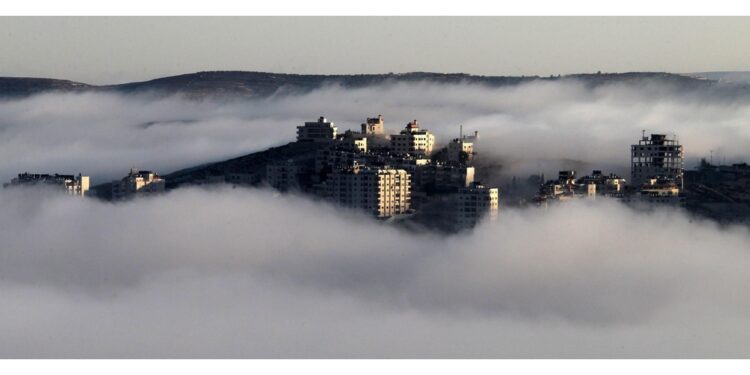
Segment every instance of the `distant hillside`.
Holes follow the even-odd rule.
[[[80,92],[93,89],[96,87],[82,83],[65,80],[61,80],[41,78],[22,78],[0,77],[0,97],[19,97],[28,96],[48,92]]]
[[[721,71],[719,72],[708,72],[694,73],[690,74],[690,76],[712,80],[717,81],[721,83],[744,84],[750,84],[750,71]]]
[[[638,84],[643,83],[658,83],[671,85],[681,89],[699,89],[712,86],[715,82],[711,80],[669,73],[648,73],[638,72],[630,73],[584,74],[542,77],[535,76],[519,77],[497,76],[481,76],[458,73],[431,73],[419,72],[396,74],[328,75],[307,75],[236,71],[214,71],[193,73],[156,79],[148,81],[113,85],[98,86],[69,81],[37,78],[0,78],[0,98],[23,97],[48,92],[111,92],[127,94],[142,93],[150,93],[156,95],[180,95],[191,98],[220,97],[266,98],[276,93],[301,93],[308,92],[327,84],[337,84],[347,87],[354,88],[386,83],[417,82],[444,83],[468,83],[499,87],[534,81],[578,80],[592,87],[614,83]]]

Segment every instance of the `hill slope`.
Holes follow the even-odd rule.
[[[277,93],[304,93],[328,84],[338,84],[345,87],[354,88],[386,83],[423,82],[452,84],[459,83],[481,84],[493,87],[498,87],[536,81],[578,80],[592,87],[614,83],[638,84],[643,83],[658,83],[671,85],[681,89],[699,89],[713,86],[715,81],[681,75],[666,73],[641,73],[583,74],[564,76],[536,77],[481,76],[458,73],[451,74],[418,72],[398,74],[318,75],[278,74],[274,73],[235,71],[214,71],[187,74],[160,78],[148,81],[111,85],[98,86],[69,81],[38,78],[0,78],[0,97],[23,97],[46,92],[112,92],[125,94],[148,93],[155,95],[180,95],[191,98],[228,97],[265,98]]]

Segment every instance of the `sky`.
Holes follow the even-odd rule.
[[[308,74],[343,74],[421,71],[458,72],[486,75],[540,75],[603,72],[647,71],[692,72],[750,70],[750,38],[750,22],[744,17],[468,17],[187,17],[3,17],[0,30],[0,75],[61,78],[93,84],[109,84],[143,80],[204,70],[245,70]]]

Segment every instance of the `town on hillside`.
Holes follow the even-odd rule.
[[[334,123],[323,116],[297,127],[297,140],[290,144],[199,168],[193,168],[162,176],[152,171],[133,169],[124,178],[96,187],[89,187],[89,176],[77,175],[21,173],[4,187],[44,184],[57,186],[69,194],[84,197],[91,188],[97,198],[118,201],[153,195],[187,185],[229,184],[236,186],[269,186],[283,193],[291,192],[305,194],[365,213],[380,220],[401,223],[408,227],[425,227],[449,231],[459,231],[472,228],[484,220],[497,220],[501,197],[499,186],[488,186],[479,182],[476,162],[482,156],[476,151],[482,146],[479,133],[464,134],[462,126],[458,126],[458,137],[439,145],[434,135],[415,119],[409,122],[396,134],[387,133],[383,115],[365,119],[359,131],[349,130],[340,133]],[[525,183],[535,191],[532,196],[503,200],[508,206],[527,205],[547,208],[571,200],[615,199],[624,203],[654,207],[677,206],[714,218],[747,220],[749,216],[750,167],[746,164],[716,166],[704,159],[696,170],[684,170],[683,147],[674,135],[648,134],[644,132],[641,138],[630,146],[630,179],[596,169],[589,175],[580,175],[574,170],[561,170],[556,179],[546,180],[543,174],[530,176]],[[515,176],[509,189],[515,189]]]

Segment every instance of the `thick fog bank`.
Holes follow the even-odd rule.
[[[750,357],[750,299],[745,290],[750,281],[750,234],[745,227],[720,228],[710,222],[694,221],[679,211],[637,212],[615,202],[573,203],[553,210],[504,210],[497,222],[483,224],[470,233],[448,237],[408,233],[358,214],[293,196],[282,196],[264,189],[183,189],[158,197],[117,204],[22,189],[0,189],[0,292],[5,301],[0,309],[0,357],[676,357]]]

